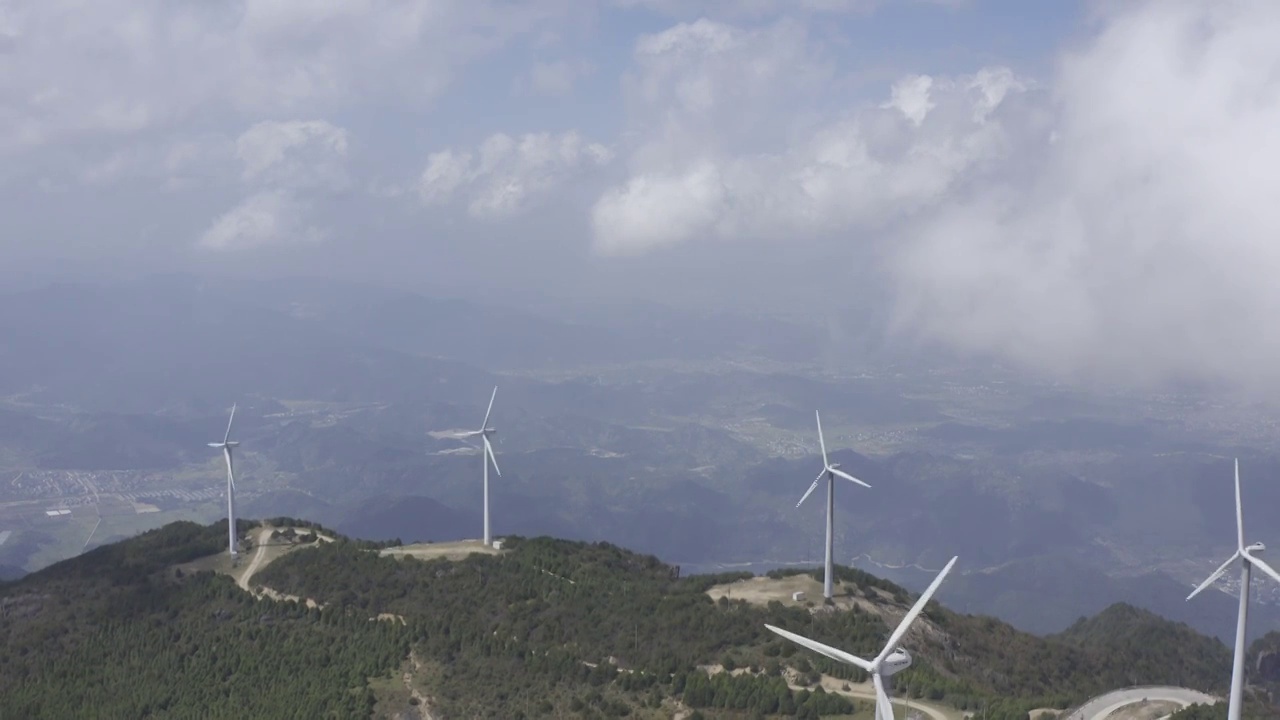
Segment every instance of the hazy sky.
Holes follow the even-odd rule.
[[[427,0],[271,1],[47,0],[0,3],[0,264],[7,275],[243,268],[262,273],[315,272],[419,286],[492,292],[544,291],[580,296],[619,291],[714,303],[855,304],[874,295],[873,318],[905,334],[1063,372],[1094,371],[1132,378],[1184,377],[1273,383],[1280,374],[1280,337],[1268,323],[1279,315],[1280,3],[1270,0],[1158,0],[1091,4],[1051,0]]]

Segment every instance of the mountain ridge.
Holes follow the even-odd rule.
[[[248,688],[270,687],[276,696],[250,701],[255,712],[290,707],[281,717],[339,702],[355,715],[389,717],[404,686],[420,691],[443,717],[528,717],[566,711],[592,716],[663,717],[677,707],[696,707],[708,717],[738,717],[740,712],[810,716],[847,711],[854,700],[833,698],[825,691],[788,689],[782,671],[790,669],[806,684],[819,673],[857,683],[862,672],[798,650],[764,631],[765,621],[859,653],[871,651],[888,629],[877,613],[827,613],[740,601],[712,601],[705,591],[714,584],[743,578],[744,573],[678,578],[670,565],[610,544],[508,536],[502,552],[453,560],[394,559],[376,552],[388,544],[358,541],[303,521],[275,517],[271,526],[306,525],[336,539],[285,554],[258,571],[250,585],[318,602],[319,608],[286,601],[254,600],[228,577],[211,571],[176,572],[181,563],[220,561],[225,521],[204,526],[182,521],[103,547],[0,586],[0,666],[16,669],[0,675],[0,705],[19,716],[37,717],[72,700],[142,718],[160,711],[175,718],[243,713]],[[990,617],[957,614],[932,601],[924,618],[937,631],[915,636],[916,665],[894,678],[913,695],[968,708],[985,701],[991,718],[1022,718],[1031,707],[1065,706],[1129,681],[1136,667],[1148,682],[1221,691],[1228,677],[1228,650],[1220,642],[1148,614],[1140,624],[1155,643],[1111,642],[1110,633],[1077,629],[1063,638],[1032,636]],[[912,596],[896,584],[841,567],[842,581],[897,608]],[[339,636],[346,649],[327,653],[329,669],[294,686],[282,685],[278,674],[303,672],[295,657],[316,652]],[[169,645],[194,655],[166,680],[129,659],[144,651],[169,656]],[[189,698],[180,677],[188,669],[223,677]],[[699,665],[756,668],[744,675],[707,675]],[[118,671],[136,673],[128,694],[109,682]],[[74,672],[54,672],[69,652],[83,657]],[[1095,628],[1128,616],[1122,608],[1106,613]],[[257,539],[256,522],[239,521],[239,533]],[[405,672],[412,678],[403,686],[387,680]],[[43,679],[18,686],[15,677]],[[259,648],[267,637],[281,648]],[[210,655],[210,641],[224,649]]]

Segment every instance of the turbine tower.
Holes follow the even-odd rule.
[[[958,556],[952,558],[905,616],[891,635],[880,653],[873,659],[869,661],[846,652],[767,624],[769,630],[798,644],[839,662],[856,666],[872,675],[876,698],[875,720],[895,720],[885,679],[909,667],[912,662],[911,654],[898,644],[957,561]]]
[[[229,436],[236,408],[236,404],[233,404],[227,428],[222,442],[207,443],[210,448],[222,449],[227,467],[227,487],[229,551],[232,556],[238,555],[235,513],[235,484],[233,466],[232,448],[239,446],[239,441],[230,441]]]
[[[1264,544],[1259,542],[1245,547],[1244,539],[1238,457],[1235,461],[1234,483],[1235,487],[1235,507],[1237,531],[1237,548],[1234,554],[1192,592],[1186,599],[1189,600],[1214,583],[1228,570],[1233,562],[1239,561],[1241,583],[1228,710],[1228,720],[1240,720],[1243,688],[1245,676],[1244,664],[1247,617],[1252,567],[1256,567],[1280,583],[1280,574],[1254,554],[1265,550]]]
[[[483,481],[483,541],[486,546],[491,546],[492,542],[490,527],[489,500],[489,464],[492,463],[495,472],[501,477],[500,470],[489,439],[497,430],[489,426],[488,422],[496,395],[497,387],[495,386],[480,429],[463,433],[459,436],[464,437],[481,436],[483,444],[482,451]]]
[[[830,462],[827,455],[822,429],[819,412],[815,410],[818,432],[824,467],[796,505],[797,508],[811,495],[825,476],[827,480],[826,531],[825,551],[824,598],[830,600],[833,596],[833,527],[834,505],[834,480],[837,476],[868,488],[870,485],[839,469],[839,464]]]

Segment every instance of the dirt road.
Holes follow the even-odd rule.
[[[244,591],[249,591],[249,581],[259,568],[263,560],[267,542],[270,540],[271,534],[274,528],[263,528],[258,535],[256,551],[250,564],[238,580],[238,584]]]

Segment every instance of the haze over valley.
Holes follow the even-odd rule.
[[[1247,477],[1267,477],[1274,465],[1267,409],[1196,393],[1093,392],[1029,379],[995,365],[840,348],[821,327],[728,313],[699,314],[651,305],[643,321],[572,322],[516,308],[317,280],[223,281],[161,275],[123,284],[65,284],[8,296],[0,331],[22,339],[2,359],[5,540],[0,559],[11,576],[179,518],[210,522],[225,513],[219,455],[204,447],[219,432],[229,396],[238,401],[238,504],[245,517],[308,516],[357,537],[437,542],[479,535],[479,456],[473,444],[430,432],[477,425],[489,390],[496,385],[494,446],[505,475],[493,478],[491,508],[497,533],[604,540],[654,554],[693,571],[806,565],[821,559],[821,511],[796,507],[818,449],[811,410],[820,407],[833,457],[873,488],[838,487],[837,560],[916,585],[953,550],[969,560],[954,580],[957,608],[1001,616],[1030,631],[1054,632],[1114,601],[1129,601],[1229,639],[1234,605],[1226,593],[1193,607],[1173,593],[1196,584],[1223,544],[1219,527],[1229,519],[1229,457],[1241,456]],[[1278,499],[1269,482],[1249,483],[1248,503],[1261,508]],[[1260,613],[1271,613],[1277,589],[1259,586]],[[165,337],[162,348],[141,341]]]

